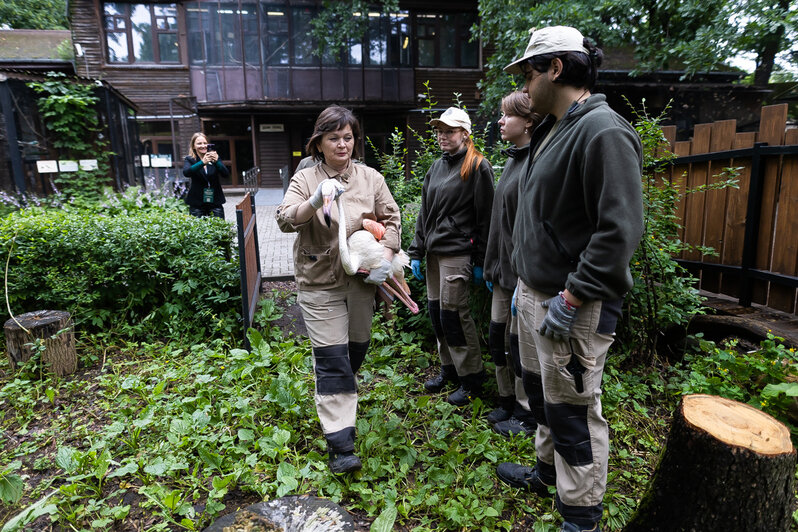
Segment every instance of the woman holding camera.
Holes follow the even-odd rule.
[[[197,217],[214,216],[224,219],[224,211],[222,205],[226,202],[220,181],[220,177],[229,177],[229,170],[219,159],[217,152],[212,149],[213,145],[209,144],[205,135],[198,132],[192,136],[189,149],[190,155],[185,157],[183,171],[183,175],[191,179],[191,184],[185,200],[189,207],[190,214]]]

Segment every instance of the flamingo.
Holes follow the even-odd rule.
[[[363,221],[363,229],[356,231],[347,238],[346,231],[346,218],[343,202],[340,198],[340,194],[336,196],[335,183],[328,179],[322,186],[323,200],[323,212],[325,221],[329,228],[331,221],[330,212],[333,199],[337,202],[338,210],[338,226],[339,248],[342,265],[347,275],[354,275],[358,273],[368,273],[372,269],[380,266],[384,257],[384,246],[378,242],[385,231],[385,227],[378,222],[367,219]],[[397,298],[415,315],[419,312],[418,305],[409,297],[409,289],[404,279],[404,268],[409,266],[409,256],[401,250],[395,254],[391,263],[391,270],[388,279],[379,287]]]

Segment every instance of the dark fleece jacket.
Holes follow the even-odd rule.
[[[422,202],[416,225],[415,236],[408,250],[411,259],[421,259],[428,253],[447,256],[469,255],[474,265],[482,267],[490,224],[491,207],[494,193],[492,168],[487,159],[483,160],[466,181],[461,180],[460,171],[465,155],[465,150],[453,156],[447,154],[433,163],[425,177],[422,190]]]
[[[536,147],[552,128],[555,119],[551,115],[536,129],[531,144],[528,175],[519,183],[518,209],[513,236],[512,266],[519,278],[532,288],[552,296],[565,288],[584,301],[618,299],[633,286],[628,263],[643,233],[642,186],[642,147],[639,137],[630,124],[608,106],[604,94],[590,96],[583,105],[574,104],[562,119],[554,135],[535,159]]]

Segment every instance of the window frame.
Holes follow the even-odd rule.
[[[101,5],[102,9],[104,58],[105,64],[111,66],[179,66],[183,64],[182,55],[182,48],[179,29],[180,21],[179,3],[175,2],[143,2],[103,1]],[[143,61],[138,59],[134,48],[133,27],[131,16],[131,6],[144,5],[150,16],[150,27],[149,36],[153,57],[153,61]],[[109,44],[109,36],[116,33],[124,33],[127,50],[127,61],[112,61]],[[177,48],[177,59],[173,61],[166,61],[162,60],[160,41],[160,35],[173,35]],[[124,14],[106,14],[106,7],[109,3],[124,8]],[[156,15],[155,8],[157,6],[174,9],[174,15]],[[166,29],[159,28],[159,22],[164,21],[169,27],[169,19],[174,19],[174,24]],[[109,28],[108,19],[113,20],[113,26]],[[119,21],[123,21],[123,27],[120,27]]]

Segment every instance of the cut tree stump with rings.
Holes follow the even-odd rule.
[[[73,327],[70,313],[65,311],[49,310],[41,310],[23,314],[10,319],[5,322],[4,327],[7,349],[7,356],[12,370],[28,361],[34,353],[33,344],[36,339],[43,339],[44,349],[42,355],[42,362],[58,377],[73,373],[77,368],[77,358]]]

